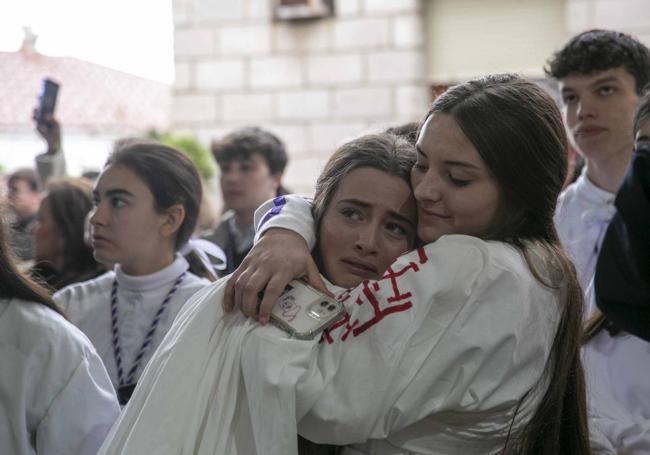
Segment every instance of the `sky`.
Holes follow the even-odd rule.
[[[0,51],[18,51],[24,36],[23,27],[28,26],[39,36],[35,47],[39,53],[54,56],[70,56],[161,82],[171,83],[174,77],[173,60],[173,28],[171,0],[0,0]]]

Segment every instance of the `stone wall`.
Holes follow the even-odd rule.
[[[196,134],[205,144],[240,126],[255,124],[274,131],[287,142],[291,160],[286,176],[287,186],[308,195],[324,162],[338,144],[348,138],[391,125],[420,119],[430,101],[429,84],[457,80],[495,70],[490,59],[483,68],[476,66],[479,59],[470,56],[486,38],[504,35],[510,29],[479,10],[486,3],[478,0],[346,0],[335,0],[335,17],[301,22],[273,21],[271,8],[272,0],[174,0],[176,82],[174,86],[172,121],[175,130]],[[646,0],[559,0],[519,3],[515,0],[491,0],[490,7],[496,11],[504,8],[516,16],[516,6],[522,10],[520,19],[514,18],[512,23],[529,27],[531,7],[546,4],[549,9],[534,13],[557,21],[548,38],[522,33],[520,41],[532,49],[526,51],[526,59],[513,56],[504,70],[519,71],[533,77],[542,77],[541,69],[546,59],[572,35],[590,28],[610,28],[632,33],[650,46],[650,3]],[[467,58],[467,68],[460,67],[450,76],[440,76],[450,68],[427,69],[434,62],[425,41],[436,36],[432,27],[440,17],[426,17],[439,12],[444,5],[452,5],[477,26],[445,32],[436,42],[449,37],[451,46],[457,46]]]
[[[650,46],[650,3],[646,0],[567,0],[567,27],[570,35],[593,28],[601,28],[617,30],[632,34],[641,40],[646,46]]]
[[[306,194],[312,193],[315,180],[327,158],[339,143],[348,138],[389,126],[419,119],[426,110],[430,99],[426,80],[422,5],[420,0],[339,0],[335,2],[335,17],[301,22],[273,21],[270,0],[173,0],[175,29],[175,53],[176,75],[172,120],[175,130],[194,133],[205,143],[243,125],[256,124],[277,133],[287,144],[291,158],[286,177],[286,186]]]

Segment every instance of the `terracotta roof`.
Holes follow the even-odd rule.
[[[33,124],[31,119],[32,111],[37,104],[38,93],[42,78],[49,77],[61,85],[55,114],[67,130],[97,132],[136,133],[153,127],[162,128],[167,127],[169,123],[171,100],[171,86],[73,58],[45,56],[34,52],[20,51],[16,52],[0,52],[0,131],[33,130]]]

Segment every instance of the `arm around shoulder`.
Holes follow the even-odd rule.
[[[256,243],[269,229],[276,228],[283,228],[298,233],[306,242],[310,250],[316,245],[315,230],[315,225],[311,210],[312,205],[310,200],[304,198],[296,195],[279,196],[266,202],[255,211]]]

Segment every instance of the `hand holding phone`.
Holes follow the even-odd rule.
[[[58,96],[59,84],[48,78],[44,78],[42,82],[39,94],[39,104],[36,119],[39,124],[45,123],[54,113]]]
[[[57,152],[60,148],[60,128],[59,124],[54,117],[54,113],[58,96],[59,84],[50,79],[46,78],[42,81],[38,99],[39,99],[38,107],[34,110],[33,117],[36,122],[37,131],[46,141],[48,145],[48,153]]]
[[[311,287],[302,281],[294,280],[289,283],[273,308],[271,314],[271,322],[286,332],[294,338],[306,340],[312,339],[343,317],[345,310],[343,304]]]

